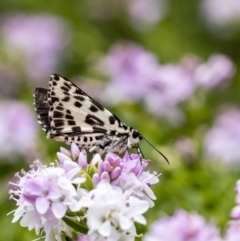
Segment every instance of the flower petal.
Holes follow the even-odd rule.
[[[59,202],[55,202],[53,203],[52,204],[52,209],[54,216],[58,219],[60,219],[65,215],[67,208],[68,207]]]
[[[37,211],[41,214],[45,214],[47,211],[50,205],[50,202],[44,197],[38,197],[36,200],[35,204]]]
[[[111,232],[111,224],[109,220],[106,220],[99,228],[98,230],[100,234],[104,237],[106,237],[110,236]]]

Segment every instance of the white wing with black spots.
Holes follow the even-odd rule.
[[[89,96],[73,83],[60,75],[55,74],[50,77],[49,90],[42,88],[36,88],[34,93],[35,101],[35,108],[38,115],[38,121],[47,135],[47,137],[70,144],[74,142],[80,147],[101,153],[110,151],[115,152],[122,152],[128,148],[138,144],[141,138],[140,133],[132,128],[125,125],[113,114],[96,101]]]

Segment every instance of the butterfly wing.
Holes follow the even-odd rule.
[[[49,90],[38,88],[35,91],[35,107],[38,114],[38,120],[48,137],[71,144],[73,141],[81,147],[88,148],[99,152],[101,148],[104,151],[108,150],[119,151],[116,149],[126,148],[126,144],[129,132],[129,128],[124,124],[113,114],[89,96],[72,82],[59,75],[55,74],[50,76],[49,86]]]

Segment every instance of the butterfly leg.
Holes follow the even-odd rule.
[[[136,146],[137,151],[139,156],[142,156],[140,157],[144,159],[144,157],[143,152],[142,152],[140,147],[138,143]]]
[[[131,155],[129,151],[129,147],[127,147],[127,151],[130,159],[132,160]]]

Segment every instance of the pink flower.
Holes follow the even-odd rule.
[[[236,163],[240,161],[240,151],[239,147],[240,139],[240,110],[234,107],[231,107],[222,112],[215,122],[214,126],[210,129],[206,135],[205,140],[205,150],[206,154],[209,159],[215,159],[222,160],[226,162]]]
[[[182,136],[176,141],[175,145],[176,149],[185,162],[191,162],[195,159],[196,155],[196,147],[194,141],[190,138],[186,136]]]
[[[232,218],[239,221],[240,219],[240,180],[238,180],[236,184],[235,190],[236,194],[236,199],[235,197],[236,205],[231,211],[231,214],[230,214]]]
[[[225,236],[224,240],[227,241],[239,241],[240,233],[240,225],[236,223],[234,224],[235,223],[231,224],[230,225],[227,230]]]
[[[212,224],[207,224],[204,218],[197,214],[190,214],[183,210],[179,210],[171,217],[164,217],[158,220],[153,223],[148,234],[144,237],[143,241],[160,241],[158,240],[167,241],[220,241],[221,239],[219,235],[219,230]]]
[[[126,0],[127,10],[128,10],[131,22],[135,29],[140,30],[146,30],[158,23],[164,17],[165,17],[167,10],[167,2],[164,0],[147,0],[149,1],[141,0]]]
[[[232,61],[226,56],[221,54],[213,54],[206,63],[203,63],[199,65],[196,69],[194,74],[194,78],[198,85],[199,85],[206,89],[212,89],[219,86],[224,85],[226,85],[233,75],[235,71],[234,65]]]
[[[220,0],[222,1],[216,0],[203,0],[201,6],[202,14],[207,22],[209,24],[213,26],[211,27],[223,27],[228,26],[235,23],[236,24],[237,22],[240,23],[240,2],[237,0]]]
[[[142,47],[132,43],[117,43],[112,47],[107,55],[100,60],[99,67],[102,73],[110,77],[110,83],[107,87],[103,96],[109,100],[109,97],[113,103],[116,103],[123,100],[142,100],[148,91],[149,82],[153,73],[158,66],[156,58],[153,54],[143,49]],[[116,95],[114,90],[118,89],[118,94]]]
[[[3,39],[7,52],[14,57],[19,56],[21,62],[26,68],[27,73],[29,77],[38,80],[53,72],[58,68],[60,57],[68,41],[69,34],[67,32],[65,23],[60,19],[52,16],[44,15],[29,15],[15,14],[6,17],[1,21],[2,25],[2,30],[1,30]]]
[[[36,119],[31,111],[27,105],[23,103],[15,101],[5,101],[0,104],[0,137],[1,135],[0,142],[0,156],[4,157],[8,157],[10,158],[17,154],[23,155],[27,153],[32,147],[36,137],[37,131],[37,126]]]

